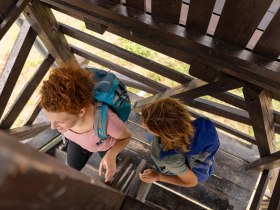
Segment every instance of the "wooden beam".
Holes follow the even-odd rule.
[[[207,82],[212,82],[216,80],[221,74],[216,70],[208,66],[196,61],[193,61],[190,67],[189,74],[197,78]],[[218,93],[214,95],[213,96],[213,97],[220,100],[237,107],[246,111],[247,111],[247,107],[244,98],[238,96],[231,93]],[[280,122],[280,112],[276,111],[273,111],[274,115],[275,122],[279,124]]]
[[[203,34],[206,34],[207,30],[213,10],[216,0],[196,0],[195,1],[191,1],[189,6],[187,19],[186,26],[187,30],[193,30],[197,32],[199,32]]]
[[[157,24],[152,21],[150,15],[135,13],[135,10],[130,9],[121,5],[115,5],[114,9],[108,9],[105,1],[96,1],[89,3],[83,1],[69,0],[65,4],[65,0],[41,0],[48,3],[53,8],[75,17],[82,19],[86,17],[100,23],[109,25],[108,31],[148,47],[182,61],[188,63],[194,60],[198,60],[220,71],[224,72],[233,76],[252,83],[279,94],[280,93],[279,86],[280,79],[278,70],[280,66],[279,62],[274,62],[273,65],[268,65],[269,60],[245,50],[213,38],[192,33],[186,33],[186,30],[180,26],[163,22]]]
[[[97,182],[89,177],[82,174],[78,171],[69,167],[49,156],[38,152],[29,146],[18,143],[15,139],[1,131],[0,136],[0,155],[1,169],[0,174],[2,178],[0,189],[0,209],[32,209],[35,202],[40,209],[55,209],[66,208],[70,206],[74,208],[102,208],[115,210],[120,209],[125,201],[125,195],[110,188],[101,182]],[[42,193],[42,189],[51,189],[50,191]],[[15,190],[16,185],[21,187]],[[11,173],[11,166],[13,169],[13,173]],[[79,195],[76,194],[78,190]]]
[[[2,21],[7,15],[15,5],[16,4],[18,0],[12,0],[8,1],[0,1],[0,24]]]
[[[26,143],[30,146],[37,150],[39,150],[43,148],[44,146],[48,145],[51,141],[55,139],[61,135],[61,133],[56,130],[54,130],[49,127],[49,128],[40,133],[29,141]]]
[[[272,101],[271,97],[268,92],[262,89],[251,87],[244,87],[243,90],[244,95],[247,105],[250,118],[253,128],[255,137],[259,150],[261,157],[268,155],[275,151],[276,151],[275,133],[274,118],[272,105]]]
[[[250,208],[250,210],[259,210],[260,205],[264,195],[268,182],[270,177],[271,171],[267,170],[264,170],[262,174],[261,178],[256,191],[252,202]]]
[[[32,4],[28,5],[24,12],[26,18],[30,23],[48,50],[59,65],[64,65],[66,62],[73,66],[77,66],[79,65],[70,48],[68,43],[66,39],[59,29],[59,26],[50,8],[46,5],[39,1],[33,1]]]
[[[218,128],[224,131],[242,139],[252,144],[257,144],[255,139],[249,135],[238,130],[234,129],[231,127],[223,123],[220,123],[220,122],[213,119],[210,120],[215,124],[215,126]],[[191,114],[192,116],[196,118],[201,117],[207,117],[199,113],[192,110],[188,110]]]
[[[1,80],[0,87],[0,119],[2,115],[10,97],[17,81],[21,72],[28,55],[32,47],[36,37],[36,33],[35,32],[27,21],[25,21],[21,28],[20,32],[15,43],[7,61],[0,77],[0,82]]]
[[[250,1],[236,0],[230,0],[225,2],[214,36],[216,38],[226,41],[226,42],[240,45],[242,47],[246,47],[246,46],[266,12],[271,4],[272,0],[254,0]]]
[[[34,137],[35,136],[39,133],[46,129],[50,127],[50,124],[46,122],[42,122],[44,123],[39,123],[31,125],[28,125],[16,128],[5,130],[5,132],[17,138],[18,140],[19,141]]]
[[[196,61],[192,61],[189,72],[189,74],[197,78],[207,82],[212,82],[218,79],[222,74],[222,73],[206,65]],[[231,93],[223,92],[225,93],[218,93],[212,96],[213,97],[220,100],[232,105],[238,108],[245,110],[247,109],[246,104],[243,98],[238,96]]]
[[[54,61],[50,54],[44,59],[44,60],[33,76],[28,82],[22,90],[10,109],[2,120],[0,124],[0,128],[3,129],[7,129],[11,127],[18,116],[23,109],[30,98],[36,89]]]
[[[72,49],[73,52],[78,55],[106,67],[135,80],[139,82],[155,89],[161,92],[162,91],[164,91],[168,89],[168,87],[157,82],[153,80],[143,76],[130,70],[120,66],[110,61],[104,59],[100,57],[86,51],[77,47],[71,45]]]
[[[76,29],[70,26],[60,23],[60,27],[63,33],[69,36],[84,42],[90,45],[105,51],[116,56],[140,66],[170,79],[182,84],[187,82],[191,80],[191,79],[192,78],[185,74],[179,72],[163,65],[154,61],[148,59],[144,57],[131,52],[115,45],[100,39],[96,37]]]
[[[269,155],[263,157],[253,162],[248,164],[247,168],[250,169],[256,169],[256,168],[260,170],[261,169],[272,170],[270,169],[279,168],[280,166],[280,151],[273,153]]]
[[[14,5],[11,7],[9,6],[11,9],[1,22],[0,27],[0,41],[6,33],[15,21],[20,14],[24,9],[26,6],[31,0],[18,0],[15,5]],[[6,6],[5,7],[4,5],[5,9],[9,9]],[[3,4],[2,2],[1,0],[1,4]],[[3,13],[5,12],[3,11],[2,11]],[[8,3],[3,3],[6,4]]]
[[[182,0],[167,0],[163,1],[159,0],[153,0],[151,5],[152,9],[152,11],[151,13],[154,18],[162,18],[170,22],[177,24],[179,24],[180,14],[182,4]]]
[[[280,176],[278,173],[278,176],[274,189],[272,193],[272,196],[269,203],[268,210],[272,210],[276,209],[279,210],[280,208]]]
[[[107,30],[107,26],[105,25],[100,24],[89,20],[85,18],[84,21],[87,29],[91,30],[100,34],[102,34]]]
[[[144,11],[145,11],[145,2],[147,1],[143,0],[126,0],[126,6],[129,7]]]
[[[135,107],[138,110],[144,106],[145,105],[151,102],[162,98],[169,97],[173,97],[181,99],[185,99],[189,100],[197,98],[206,95],[211,95],[215,94],[219,92],[223,92],[240,87],[242,84],[233,79],[229,77],[228,77],[218,81],[207,84],[207,83],[201,80],[197,79],[195,79],[183,85],[170,89],[166,91],[142,100],[138,102],[137,103]]]
[[[131,87],[136,89],[144,91],[148,93],[155,94],[159,93],[160,92],[148,86],[134,80],[121,74],[114,72],[114,73],[127,87]]]
[[[27,125],[32,125],[39,113],[40,113],[41,109],[40,103],[40,99],[39,99],[36,104],[37,104],[30,116],[28,117],[25,123],[25,127]]]

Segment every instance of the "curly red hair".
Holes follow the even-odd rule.
[[[51,70],[50,75],[48,80],[44,81],[40,92],[41,94],[41,99],[40,103],[42,107],[46,110],[50,112],[67,112],[73,114],[78,114],[81,109],[88,106],[91,103],[93,103],[92,96],[92,91],[94,86],[94,82],[93,77],[91,73],[81,68],[69,67],[64,67],[60,68],[55,68]]]

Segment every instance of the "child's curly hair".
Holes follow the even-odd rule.
[[[94,82],[93,77],[91,73],[81,68],[74,67],[70,66],[65,66],[61,68],[55,68],[51,70],[50,75],[48,80],[44,81],[40,92],[41,94],[41,99],[40,103],[42,107],[46,110],[50,112],[67,112],[73,114],[78,114],[81,109],[87,106],[91,103],[93,103],[92,95],[92,91],[94,86]]]
[[[170,150],[175,149],[182,152],[186,152],[189,150],[190,140],[194,134],[194,129],[191,123],[191,117],[186,108],[184,104],[178,100],[170,98],[164,98],[147,105],[142,109],[142,118],[143,122],[148,128],[150,130],[161,137],[161,142],[164,146],[164,150]]]

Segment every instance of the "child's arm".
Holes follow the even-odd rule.
[[[184,174],[180,175],[165,175],[157,172],[152,169],[147,169],[141,174],[139,174],[140,178],[143,182],[150,183],[154,182],[155,181],[160,181],[176,185],[186,187],[191,187],[195,186],[198,182],[196,175],[194,174],[192,170],[188,169]]]

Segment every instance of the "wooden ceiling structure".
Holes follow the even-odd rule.
[[[168,96],[178,98],[185,102],[188,106],[241,123],[252,126],[254,133],[253,137],[212,119],[218,128],[238,137],[251,144],[257,145],[260,158],[248,164],[248,169],[257,169],[263,172],[251,205],[249,209],[258,209],[268,182],[272,170],[280,167],[280,152],[276,150],[275,134],[280,134],[280,113],[273,109],[272,100],[280,101],[280,1],[276,0],[183,0],[67,0],[13,0],[0,2],[0,40],[22,12],[26,19],[23,24],[18,38],[0,77],[0,115],[1,119],[0,128],[19,138],[23,139],[34,135],[45,129],[48,125],[44,123],[32,124],[40,111],[40,106],[36,107],[22,127],[17,130],[10,129],[13,124],[40,82],[53,63],[60,65],[67,61],[79,66],[75,54],[113,70],[126,77],[127,85],[153,94],[153,96],[136,101],[133,110],[138,111],[146,104],[156,99]],[[166,66],[130,52],[108,42],[104,41],[57,21],[51,9],[64,13],[85,22],[87,28],[101,34],[107,31],[137,43],[181,61],[190,64],[189,76]],[[69,36],[117,56],[142,67],[181,84],[179,87],[171,88],[102,58],[76,46],[68,44],[65,35]],[[3,116],[4,111],[30,50],[34,43],[37,35],[48,51],[41,65],[17,98],[8,112]],[[268,209],[280,209],[280,176],[278,176]],[[211,96],[228,104],[224,105],[200,98],[207,95]],[[244,97],[238,96],[227,91],[242,88]],[[196,117],[201,115],[197,112],[190,111]]]

